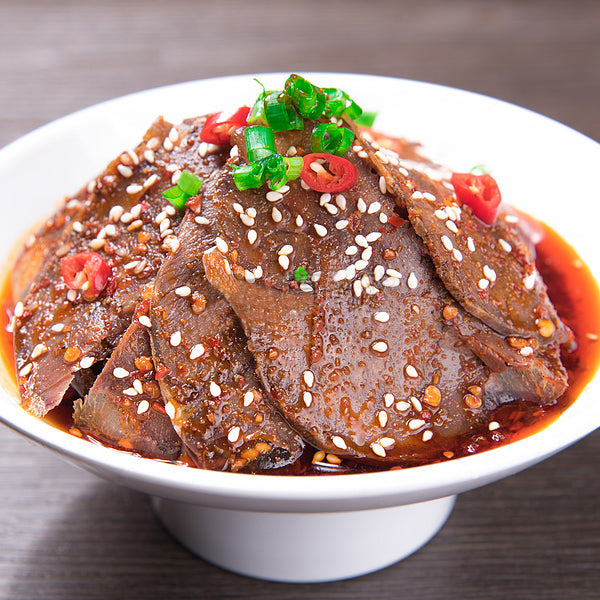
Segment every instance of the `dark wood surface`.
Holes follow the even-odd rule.
[[[412,2],[223,0],[207,2],[64,1],[43,2],[0,0],[0,146],[48,121],[82,107],[129,92],[185,80],[245,72],[310,70],[361,72],[425,80],[490,94],[541,112],[600,140],[600,3],[596,1],[430,1]],[[402,563],[356,580],[320,585],[286,585],[254,581],[225,572],[193,557],[166,534],[153,517],[146,497],[83,473],[7,429],[0,426],[0,599],[262,598],[359,599],[383,598],[440,599],[600,599],[600,431],[536,467],[497,483],[462,495],[448,523],[432,542]],[[326,560],[329,549],[314,548]]]

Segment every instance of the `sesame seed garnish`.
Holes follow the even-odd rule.
[[[321,276],[321,271],[315,271],[311,276],[311,281],[315,283],[319,281]]]
[[[135,388],[131,387],[124,389],[122,393],[127,396],[137,396],[138,394],[137,390]]]
[[[458,228],[454,222],[450,220],[449,220],[445,222],[447,229],[456,234],[458,233]]]
[[[22,316],[24,312],[24,304],[20,301],[15,304],[13,313],[15,317],[19,317],[18,318]]]
[[[342,280],[346,279],[346,269],[341,269],[336,272],[333,277],[333,281],[336,282],[342,281]]]
[[[205,352],[205,347],[201,344],[195,344],[191,349],[190,354],[189,356],[190,360],[194,360],[203,356]]]
[[[499,239],[499,244],[503,250],[507,252],[511,252],[512,251],[512,247],[507,241],[503,239]]]
[[[473,238],[469,236],[467,239],[467,246],[470,251],[473,252],[476,250]]]
[[[152,325],[149,317],[145,315],[141,315],[138,319],[139,323],[144,326],[150,328],[151,328]]]
[[[155,160],[155,156],[153,150],[149,149],[146,149],[143,153],[144,158],[148,163],[153,164]]]
[[[186,297],[190,295],[191,294],[191,290],[189,286],[181,286],[175,289],[175,294],[178,296],[182,297]]]
[[[280,210],[276,207],[274,207],[273,206],[271,215],[274,222],[277,223],[281,222],[282,218],[282,214]]]
[[[304,224],[304,221],[301,215],[297,215],[296,219],[295,221],[297,226],[300,227]]]
[[[387,156],[382,150],[377,150],[379,151],[375,152],[375,156],[382,162],[385,164],[389,164],[387,163],[389,162]]]
[[[229,154],[230,156],[230,158],[235,158],[239,156],[239,149],[237,145],[233,145],[231,149]]]
[[[357,208],[359,212],[363,213],[367,210],[367,206],[363,198],[361,197],[360,196],[357,202]]]
[[[337,194],[335,200],[336,205],[338,206],[341,211],[346,210],[347,204],[346,197],[342,194]]]
[[[239,440],[241,432],[241,430],[239,426],[233,426],[229,431],[227,437],[229,442],[231,443],[235,443]]]
[[[31,353],[31,359],[36,359],[44,354],[48,351],[48,347],[43,343],[38,343],[33,349]]]
[[[371,243],[380,239],[382,235],[380,232],[372,232],[367,234],[366,239],[367,242]]]
[[[395,277],[388,277],[382,281],[382,285],[385,287],[396,287],[400,285],[400,279],[399,279]]]
[[[368,275],[364,273],[360,280],[361,281],[361,285],[366,289],[370,284],[370,279]]]
[[[95,361],[94,357],[88,356],[87,357],[83,357],[80,361],[80,366],[82,369],[86,369],[92,366]]]
[[[390,317],[389,313],[388,313],[384,311],[380,311],[382,312],[377,312],[374,316],[374,320],[375,320],[379,322],[384,323],[388,322]]]
[[[246,269],[244,271],[244,276],[245,280],[249,283],[255,283],[256,279],[256,278],[252,272]]]
[[[342,220],[344,219],[337,221],[335,224],[335,228],[338,230],[342,230],[346,228],[348,226],[349,222],[346,220]]]
[[[361,259],[367,261],[370,259],[373,253],[373,251],[372,247],[368,246],[361,254]]]
[[[233,210],[240,214],[244,212],[242,205],[236,202],[232,204],[232,208],[235,209]]]
[[[174,147],[172,142],[168,137],[164,139],[163,144],[163,148],[168,152],[172,151]]]
[[[411,196],[414,199],[422,199],[423,197],[423,193],[417,190],[413,192]]]
[[[389,393],[385,393],[387,394],[384,394],[384,405],[388,408],[390,408],[393,404],[395,399],[393,394]]]
[[[418,285],[418,281],[414,273],[415,272],[411,272],[408,278],[407,283],[407,284],[410,289],[415,289]]]
[[[365,260],[361,259],[354,263],[356,270],[356,271],[360,271],[364,269],[368,266],[368,262]]]
[[[343,438],[339,436],[332,436],[331,441],[336,447],[340,449],[345,450],[347,449],[347,445]]]
[[[365,236],[358,234],[355,238],[356,243],[361,247],[366,248],[369,244]]]
[[[252,390],[245,392],[243,399],[243,405],[246,407],[250,406],[253,403],[254,399],[254,392]]]
[[[534,272],[524,278],[523,281],[524,287],[528,290],[532,290],[535,288],[536,278],[536,272]]]
[[[409,364],[410,365],[406,365],[405,370],[406,375],[411,378],[415,378],[419,377],[419,376],[418,372],[414,366]]]
[[[486,264],[483,268],[483,272],[484,276],[492,282],[496,281],[496,272]]]
[[[396,441],[392,438],[388,437],[383,437],[379,439],[379,444],[385,448],[390,448],[394,446]]]
[[[380,176],[379,181],[379,188],[382,194],[386,194],[387,190],[387,187],[385,178],[382,176]]]
[[[175,347],[179,346],[182,340],[182,336],[180,331],[175,331],[170,337],[170,342],[171,346]]]
[[[443,209],[437,209],[434,211],[434,215],[440,220],[444,220],[448,219],[448,215],[446,212],[445,208],[441,208]]]
[[[423,198],[433,202],[434,201],[436,201],[436,196],[429,192],[424,192],[423,194]]]
[[[62,332],[65,328],[65,325],[62,323],[58,323],[51,326],[51,331],[58,333]],[[16,314],[15,312],[15,316],[21,316]]]
[[[326,227],[320,224],[317,223],[313,225],[316,232],[320,237],[324,237],[327,235],[328,231]]]
[[[380,281],[383,277],[385,273],[385,269],[386,268],[381,265],[377,265],[374,269],[374,277],[375,281]]]
[[[289,244],[284,244],[286,245],[282,246],[278,252],[279,255],[289,255],[293,253],[293,246]]]
[[[400,412],[405,412],[411,408],[411,404],[408,402],[404,401],[400,401],[396,403],[395,408]]]
[[[302,292],[308,293],[313,291],[313,287],[306,283],[306,282],[302,282],[299,287]]]
[[[139,379],[135,379],[132,385],[134,388],[138,393],[138,394],[142,394],[143,393],[143,389],[141,381]]]
[[[263,270],[261,266],[259,264],[253,271],[253,275],[254,275],[256,279],[260,279],[263,275]]]
[[[489,287],[490,281],[487,279],[483,278],[478,281],[478,287],[483,290],[487,289]]]
[[[454,248],[452,252],[454,258],[459,262],[461,262],[463,259],[463,255],[461,251],[456,248]]]
[[[332,197],[330,193],[322,193],[319,200],[319,206],[323,206],[330,202]]]
[[[246,214],[240,214],[239,217],[242,222],[244,225],[249,227],[254,226],[255,222],[255,219]]]
[[[374,454],[380,457],[386,457],[386,452],[385,448],[380,444],[382,443],[375,442],[370,444],[371,449]]]
[[[33,368],[33,364],[32,363],[28,363],[22,367],[19,371],[19,376],[24,377],[30,374]]]
[[[126,178],[130,178],[133,174],[133,170],[129,167],[125,165],[121,164],[117,164],[117,169],[122,176]]]
[[[224,254],[228,253],[229,249],[228,244],[222,238],[218,237],[215,238],[215,243],[218,250],[223,254]]]
[[[488,428],[491,431],[493,431],[499,428],[500,426],[499,422],[493,421],[489,423]]]
[[[169,417],[169,418],[174,419],[175,417],[175,410],[174,406],[170,402],[166,402],[164,407],[166,412]]]
[[[143,186],[139,184],[131,184],[126,187],[126,191],[129,195],[133,195],[138,193],[142,191],[143,190]]]
[[[388,415],[386,411],[382,410],[377,413],[377,419],[378,417],[379,424],[382,428],[386,426],[388,421]]]
[[[138,405],[137,410],[137,414],[140,415],[145,413],[149,409],[150,405],[148,401],[144,399]]]
[[[534,349],[529,346],[526,346],[522,348],[519,351],[521,355],[527,357],[532,355],[534,351],[532,350]]]
[[[416,411],[421,412],[422,410],[422,405],[420,401],[415,397],[411,397],[411,403],[415,409]]]
[[[290,264],[290,260],[287,255],[282,255],[278,257],[278,262],[282,269],[286,270],[289,268]]]
[[[449,237],[445,235],[441,236],[441,241],[444,246],[446,250],[451,251],[453,248],[453,244]]]
[[[120,379],[125,378],[129,375],[129,371],[121,367],[117,367],[113,369],[113,376],[116,378]]]
[[[312,403],[313,397],[310,391],[304,391],[302,395],[302,397],[303,401],[306,406],[306,407],[310,407]]]
[[[398,279],[402,278],[402,274],[398,271],[397,270],[392,268],[388,268],[385,272],[388,276],[398,278]],[[412,272],[411,275],[415,275]]]
[[[220,386],[212,380],[209,385],[209,389],[210,393],[213,397],[217,397],[221,395],[222,391]]]
[[[425,425],[425,421],[421,419],[411,419],[407,424],[410,430],[416,430],[420,428],[424,425]]]
[[[388,217],[386,213],[382,212],[381,212],[379,216],[379,221],[383,224],[387,223],[388,221]]]
[[[106,239],[100,239],[96,238],[96,239],[91,240],[89,245],[92,250],[98,250],[102,248],[106,243]]]
[[[365,289],[365,293],[369,295],[374,295],[378,293],[379,293],[379,291],[375,286],[371,285],[370,285]]]
[[[303,373],[303,378],[304,382],[309,388],[313,386],[314,384],[315,378],[313,372],[310,370],[305,370]]]
[[[83,230],[83,225],[82,223],[78,221],[74,221],[72,224],[72,228],[74,232],[81,233]]]
[[[374,214],[381,210],[381,203],[377,201],[375,201],[369,205],[367,210],[367,214]]]
[[[433,435],[433,433],[431,430],[427,430],[423,432],[422,437],[422,441],[425,442],[426,442],[432,439]]]
[[[159,147],[160,141],[157,137],[152,137],[146,144],[146,148],[153,150]]]
[[[388,344],[384,341],[380,340],[380,341],[373,342],[371,345],[371,349],[376,352],[379,353],[383,353],[387,352],[388,348]]]
[[[353,256],[354,255],[358,252],[358,248],[356,246],[352,245],[345,250],[345,254],[349,256]]]
[[[359,298],[362,294],[363,289],[361,284],[359,280],[355,280],[353,283],[353,291],[356,297]]]
[[[77,291],[73,289],[69,289],[67,292],[67,298],[70,302],[74,302],[77,298]]]

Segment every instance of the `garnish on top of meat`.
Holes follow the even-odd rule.
[[[500,188],[490,174],[452,174],[421,157],[410,144],[400,154],[359,125],[361,109],[341,89],[316,87],[298,75],[291,75],[282,91],[263,91],[253,106],[187,121],[177,128],[158,120],[135,151],[121,155],[78,199],[80,211],[65,216],[63,230],[48,227],[37,235],[41,243],[52,238],[53,251],[40,253],[41,268],[15,311],[15,350],[23,407],[40,416],[59,403],[70,385],[79,390],[74,423],[103,441],[150,456],[173,458],[181,449],[198,467],[259,472],[292,464],[301,454],[305,442],[326,453],[389,465],[419,453],[434,436],[447,439],[485,425],[493,408],[517,398],[552,404],[567,388],[567,376],[560,359],[560,345],[573,343],[573,336],[557,315],[535,265],[535,251],[515,212],[501,204]],[[168,440],[148,440],[153,431],[163,431]],[[145,355],[138,362],[129,345]]]

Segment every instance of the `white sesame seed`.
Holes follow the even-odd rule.
[[[78,221],[74,221],[72,224],[72,228],[74,232],[81,233],[83,230],[83,225],[82,223]]]
[[[366,238],[367,242],[371,243],[380,239],[382,235],[380,232],[372,232],[368,234],[367,234]]]
[[[330,202],[332,197],[330,193],[322,193],[320,197],[319,202],[320,206],[323,206]]]
[[[374,214],[381,210],[381,203],[377,201],[376,201],[372,203],[371,203],[368,208],[367,210],[367,214]]]
[[[191,349],[190,354],[189,356],[190,360],[194,360],[204,355],[205,351],[205,349],[203,345],[199,343],[199,344],[194,345]]]
[[[421,412],[422,410],[422,405],[420,401],[415,397],[411,397],[411,403],[415,409],[416,411]]]
[[[140,415],[145,413],[149,409],[150,405],[148,401],[144,399],[138,405],[137,410],[137,414]]]
[[[361,284],[365,289],[371,284],[369,276],[367,274],[363,274],[360,280],[361,282]]]
[[[369,246],[363,251],[361,255],[361,259],[367,261],[372,257],[373,251],[372,247]]]
[[[467,239],[467,245],[468,249],[472,252],[475,252],[475,246],[473,238],[469,236]]]
[[[76,290],[72,289],[69,289],[67,292],[67,297],[68,301],[73,302],[76,300],[78,295]]]
[[[246,407],[250,406],[253,403],[254,399],[254,392],[252,390],[245,392],[243,399],[243,405]]]
[[[429,192],[424,192],[423,194],[423,198],[433,202],[434,201],[436,200],[436,196]]]
[[[24,377],[30,374],[33,368],[33,364],[31,363],[26,363],[19,371],[19,376]]]
[[[306,407],[310,407],[312,403],[313,397],[310,391],[304,391],[302,394],[302,399]]]
[[[138,320],[140,324],[146,327],[151,328],[152,325],[150,320],[148,316],[144,315],[141,315]]]
[[[174,127],[170,130],[168,138],[174,143],[176,143],[179,139],[179,133],[175,127]]]
[[[143,190],[143,186],[138,184],[131,184],[126,187],[126,190],[127,194],[132,195],[136,194],[142,191]]]
[[[282,218],[282,214],[280,210],[276,207],[274,207],[273,206],[271,215],[274,222],[277,223],[281,222]]]
[[[352,245],[345,250],[345,254],[349,256],[353,256],[354,255],[358,252],[358,248],[356,246]]]
[[[254,207],[250,207],[246,210],[246,214],[251,218],[254,219],[257,215],[257,211]]]
[[[339,436],[332,436],[331,440],[334,445],[338,448],[343,450],[347,450],[347,445],[343,438]]]
[[[366,211],[367,207],[367,206],[363,198],[361,197],[360,196],[357,202],[357,208],[359,212],[363,213]]]
[[[189,286],[181,286],[175,289],[175,294],[181,297],[186,297],[190,295],[191,294],[191,290]]]
[[[452,232],[456,234],[458,233],[458,228],[454,222],[454,221],[449,220],[445,222],[447,228]]]
[[[91,240],[89,244],[91,249],[94,250],[98,250],[102,248],[106,243],[106,239],[100,239],[96,238],[96,239]]]
[[[132,387],[133,385],[134,389],[139,393],[137,394],[141,394],[143,393],[143,389],[142,384],[140,380],[136,378],[133,382]]]
[[[130,178],[133,174],[133,170],[129,167],[125,165],[121,164],[117,164],[117,169],[122,176],[126,178]]]
[[[359,280],[355,280],[353,283],[353,290],[356,297],[358,298],[362,295],[363,289],[361,284]]]
[[[257,230],[252,229],[247,232],[247,236],[248,242],[252,245],[256,242],[258,235],[256,231]]]
[[[124,389],[122,393],[127,396],[137,396],[138,394],[137,390],[135,388],[131,387]]]
[[[344,195],[342,194],[337,194],[335,198],[335,202],[337,206],[338,206],[341,211],[346,210],[347,205],[347,201]]]
[[[400,281],[398,278],[394,277],[388,277],[382,281],[382,285],[385,287],[396,287],[400,285]]]
[[[311,276],[311,281],[315,283],[319,281],[321,276],[321,271],[315,271]]]
[[[368,266],[368,262],[365,260],[361,259],[355,262],[354,265],[356,269],[356,271],[360,271],[364,269]]]
[[[532,355],[534,351],[532,350],[534,349],[529,346],[526,346],[520,349],[520,354],[523,356],[527,357]]]
[[[165,138],[163,142],[163,148],[168,152],[172,151],[174,147],[172,142],[169,138]]]
[[[387,187],[385,178],[382,176],[380,176],[379,181],[379,188],[382,194],[386,194],[387,190]]]
[[[209,389],[210,393],[213,397],[217,397],[221,395],[222,391],[220,386],[212,380],[209,385]]]
[[[383,353],[387,351],[388,349],[388,344],[384,341],[377,341],[371,344],[371,349],[376,352],[379,353]]]
[[[407,284],[410,289],[415,289],[418,285],[418,281],[414,273],[415,272],[411,272],[408,278],[407,283]]]
[[[244,210],[241,204],[240,204],[236,202],[232,204],[232,208],[235,209],[233,210],[240,214],[244,213]]]
[[[387,448],[393,447],[395,445],[395,441],[393,438],[387,437],[383,437],[379,439],[379,443],[382,447]]]
[[[511,252],[512,251],[512,247],[507,241],[503,239],[499,239],[499,243],[503,250],[507,252]]]
[[[299,285],[301,291],[306,293],[313,292],[313,287],[308,284],[304,282]]]
[[[493,421],[489,423],[488,428],[491,431],[497,430],[500,426],[499,422]]]
[[[362,158],[366,158],[368,157],[368,153],[364,150],[362,150],[357,153],[358,158],[359,157]]]
[[[44,354],[48,351],[48,347],[43,343],[38,343],[33,349],[31,353],[31,357],[32,359],[36,359]]]
[[[95,360],[94,357],[88,356],[84,357],[80,360],[80,366],[82,369],[86,369],[90,367],[94,364]]]
[[[444,246],[446,250],[451,251],[453,248],[453,244],[449,237],[445,235],[441,236],[441,241]]]
[[[478,281],[478,287],[483,290],[487,289],[488,288],[490,283],[488,279],[483,278]]]
[[[407,424],[410,430],[416,430],[420,428],[424,425],[425,425],[425,421],[421,419],[411,419]]]
[[[303,373],[303,378],[304,382],[309,388],[313,386],[314,384],[315,378],[313,372],[310,370],[305,370]]]
[[[382,212],[381,212],[379,216],[379,221],[383,224],[387,223],[388,221],[388,217],[386,213]]]
[[[276,190],[282,194],[289,192],[290,188],[288,185],[284,185]]]
[[[381,265],[377,265],[374,269],[374,277],[375,281],[380,281],[383,277],[385,273],[385,269],[386,268]]]
[[[275,202],[279,201],[283,198],[283,194],[278,191],[270,191],[266,193],[266,197],[267,201],[271,202]]]
[[[405,412],[411,408],[411,404],[408,402],[404,401],[400,401],[396,403],[395,408],[400,412]]]
[[[278,262],[282,269],[286,270],[288,269],[290,265],[290,261],[287,255],[282,255],[278,257]]]
[[[418,372],[414,366],[409,364],[410,365],[406,365],[405,370],[406,375],[411,378],[415,378],[419,377],[419,376]]]
[[[13,315],[18,318],[22,316],[24,312],[24,307],[23,303],[20,301],[18,302],[17,302],[14,308]]]
[[[304,221],[301,215],[297,215],[296,219],[295,221],[297,226],[300,227],[304,224]]]
[[[325,207],[326,211],[330,214],[335,216],[336,215],[339,213],[339,209],[335,206],[331,204],[326,204]]]
[[[255,219],[246,214],[240,214],[239,217],[242,222],[245,226],[252,227],[255,223]]]
[[[358,246],[365,248],[369,245],[369,244],[365,236],[358,234],[359,235],[355,236],[355,240]]]
[[[452,252],[454,258],[459,262],[461,262],[463,259],[463,255],[461,251],[456,248],[454,248]]]
[[[65,328],[65,325],[62,323],[58,323],[53,325],[52,324],[51,329],[52,331],[58,333],[62,332]],[[15,316],[18,316],[16,313],[15,314]]]
[[[229,430],[227,438],[230,443],[235,443],[239,440],[241,432],[241,430],[239,426],[234,426]]]
[[[121,367],[117,367],[113,369],[113,376],[116,378],[121,379],[126,377],[130,375],[129,371]]]
[[[431,430],[427,430],[423,432],[422,437],[422,441],[425,442],[426,442],[432,439],[433,435],[433,433]]]
[[[389,321],[390,317],[389,313],[388,313],[384,311],[379,311],[381,312],[377,312],[374,316],[374,320],[375,320],[382,323],[386,323]]]
[[[131,270],[138,266],[139,262],[138,260],[133,260],[135,261],[131,261],[125,264],[123,267],[126,270]]]
[[[174,419],[175,417],[176,412],[175,411],[175,407],[170,402],[166,402],[164,407],[166,412],[170,419]]]
[[[496,281],[496,277],[497,277],[495,270],[491,268],[486,264],[483,268],[483,272],[484,276],[492,282]]]
[[[233,145],[231,149],[229,154],[230,156],[230,158],[235,158],[239,156],[239,149],[237,145]]]
[[[335,282],[339,282],[345,279],[346,279],[346,269],[341,269],[336,272],[333,277],[333,281]]]
[[[253,271],[253,275],[254,275],[256,279],[260,279],[263,275],[263,270],[261,266],[259,264]]]
[[[317,223],[313,225],[316,232],[320,237],[324,237],[327,235],[328,231],[326,227],[320,224]]]
[[[423,193],[417,190],[413,192],[411,196],[414,199],[422,199],[423,197]]]
[[[349,222],[346,220],[342,220],[344,219],[337,221],[335,224],[335,228],[338,230],[342,230],[346,228],[348,226]]]
[[[507,223],[511,223],[513,224],[518,223],[519,220],[517,216],[513,215],[508,215],[507,213],[504,218]]]
[[[182,336],[180,331],[175,331],[170,337],[170,342],[171,346],[175,347],[179,346],[182,340]]]
[[[255,283],[256,279],[256,278],[252,272],[247,269],[245,269],[244,273],[244,277],[247,283]]]
[[[379,291],[375,286],[371,285],[370,285],[365,289],[365,293],[369,295],[374,295],[379,293]]]
[[[379,160],[385,164],[388,164],[388,158],[386,154],[382,150],[378,150],[375,154],[376,157],[380,159]]]
[[[148,163],[153,164],[155,160],[155,156],[153,150],[149,149],[146,149],[143,153],[144,158]]]
[[[377,419],[378,417],[379,424],[382,428],[386,426],[388,421],[388,415],[386,411],[382,410],[377,413]]]
[[[397,270],[392,268],[389,268],[385,271],[388,276],[398,278],[402,278],[402,274],[398,271]]]
[[[293,253],[293,246],[289,244],[285,244],[287,245],[282,246],[278,252],[279,255],[289,255]]]
[[[532,290],[535,288],[536,280],[536,273],[534,270],[534,272],[525,277],[523,280],[524,287],[528,290]]]
[[[215,238],[215,243],[217,247],[218,250],[223,254],[224,254],[228,253],[229,249],[228,244],[222,238],[218,237]]]
[[[384,405],[388,408],[390,408],[393,404],[395,399],[393,394],[389,393],[385,393],[387,394],[384,394]]]
[[[444,220],[448,219],[448,215],[444,207],[443,209],[437,209],[434,211],[434,215],[440,220]]]
[[[385,448],[379,443],[375,442],[370,444],[370,447],[373,453],[378,456],[382,457],[386,457],[386,452]]]

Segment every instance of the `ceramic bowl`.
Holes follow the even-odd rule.
[[[75,438],[24,412],[18,404],[16,387],[4,365],[0,369],[0,419],[7,425],[63,456],[66,460],[97,475],[151,495],[157,516],[183,544],[208,561],[244,575],[279,581],[312,582],[348,578],[379,569],[409,555],[433,537],[449,515],[456,495],[517,472],[567,447],[600,426],[600,377],[593,379],[573,405],[545,429],[518,442],[472,456],[399,471],[320,477],[284,477],[203,471],[136,457]],[[543,219],[572,244],[591,269],[596,281],[600,280],[600,255],[596,250],[600,205],[596,181],[600,156],[600,144],[552,120],[513,105],[467,92],[425,83],[365,75],[314,73],[305,75],[315,84],[344,88],[366,110],[378,110],[377,129],[424,143],[426,153],[457,171],[469,170],[474,164],[486,164],[502,184],[504,200]],[[38,129],[0,150],[0,194],[5,212],[0,224],[0,255],[8,259],[21,236],[52,211],[58,201],[101,171],[107,162],[123,150],[134,146],[155,117],[161,114],[172,121],[253,101],[260,89],[251,74],[185,83],[133,94],[88,108]],[[257,75],[268,89],[282,87],[286,74]],[[577,188],[567,186],[562,176],[577,173]]]

